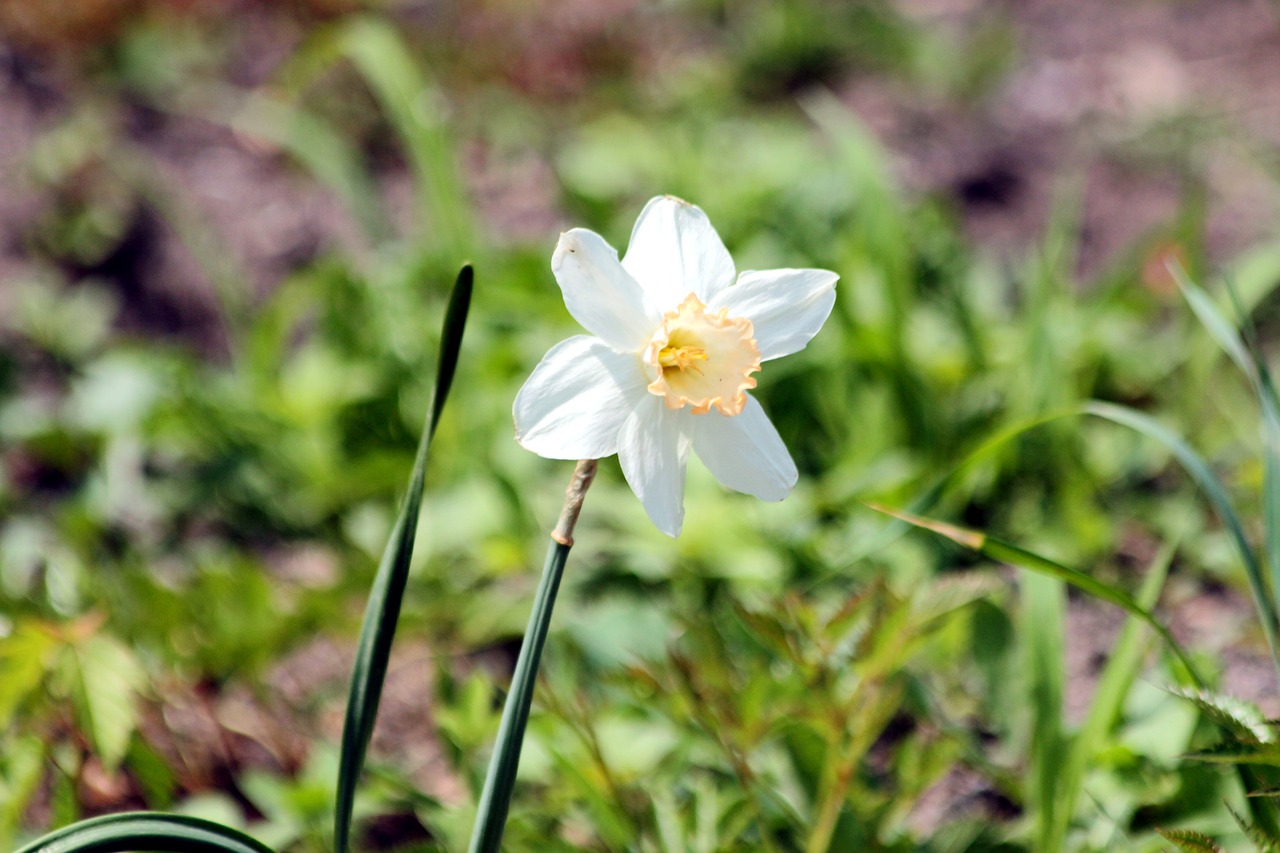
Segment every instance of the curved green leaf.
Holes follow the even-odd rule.
[[[1045,414],[1007,427],[979,446],[908,505],[907,514],[922,514],[935,504],[962,476],[1016,437],[1056,420],[1088,414],[1128,427],[1165,445],[1208,498],[1227,529],[1241,558],[1273,660],[1280,670],[1278,638],[1280,634],[1280,616],[1258,559],[1226,491],[1203,458],[1175,433],[1148,415],[1130,408],[1100,401],[1090,401],[1082,405]],[[854,557],[855,561],[889,544],[911,526],[898,516],[895,523],[878,535]],[[1263,394],[1264,414],[1280,411],[1280,405],[1272,407]],[[1276,413],[1275,434],[1280,445],[1280,413]],[[1276,555],[1280,567],[1280,532],[1276,532]],[[1280,514],[1280,496],[1276,511]],[[1280,469],[1276,480],[1280,484]],[[1280,531],[1279,520],[1275,530]]]
[[[1170,429],[1144,413],[1122,406],[1096,401],[1084,405],[1085,412],[1128,427],[1158,441],[1166,446],[1209,499],[1231,536],[1241,557],[1273,660],[1280,666],[1280,660],[1277,656],[1277,633],[1280,622],[1259,563],[1245,533],[1243,525],[1235,511],[1225,490],[1202,457]]]
[[[1185,652],[1163,623],[1120,588],[1099,580],[1088,574],[1007,542],[992,537],[982,532],[950,525],[936,520],[901,512],[871,504],[873,509],[895,517],[908,524],[944,537],[964,547],[999,561],[1066,582],[1094,597],[1115,605],[1150,625],[1161,637],[1197,687],[1203,689],[1204,684]]]
[[[1064,847],[1078,800],[1083,791],[1086,772],[1095,760],[1107,737],[1121,717],[1124,704],[1138,675],[1147,651],[1145,620],[1131,614],[1113,645],[1106,665],[1098,681],[1086,716],[1070,743],[1057,788],[1061,802],[1055,808],[1051,840],[1060,850]],[[1136,602],[1149,612],[1156,606],[1179,542],[1175,539],[1165,543],[1143,573],[1143,582],[1135,597]]]
[[[105,816],[82,821],[46,835],[20,849],[17,853],[123,853],[128,850],[143,853],[272,853],[271,849],[241,831],[214,822],[192,817],[149,812],[135,812]]]
[[[1041,426],[1059,420],[1079,416],[1083,413],[1077,406],[1044,414],[1007,426],[979,445],[908,504],[905,512],[912,514],[924,514],[964,476],[969,473],[980,463],[990,458],[1011,441]],[[899,518],[894,518],[893,522],[875,536],[849,559],[847,565],[854,565],[869,555],[889,545],[911,529],[911,524]]]
[[[373,583],[367,605],[353,669],[343,733],[335,807],[334,844],[338,853],[348,851],[352,811],[356,788],[376,718],[409,570],[420,511],[425,472],[432,437],[452,384],[473,288],[473,271],[469,264],[459,271],[444,320],[432,407],[426,418],[409,486]]]
[[[1170,264],[1169,269],[1183,296],[1201,323],[1223,350],[1246,376],[1255,381],[1257,377],[1253,368],[1253,363],[1247,348],[1236,328],[1224,315],[1206,292],[1192,282],[1180,265]]]
[[[1192,282],[1180,265],[1172,264],[1170,269],[1183,295],[1205,328],[1249,380],[1261,410],[1261,435],[1264,466],[1263,504],[1264,553],[1269,568],[1272,597],[1280,593],[1280,399],[1265,361],[1259,354],[1259,344],[1240,297],[1230,279],[1226,279],[1226,287],[1238,321],[1233,324],[1217,306],[1205,291]]]

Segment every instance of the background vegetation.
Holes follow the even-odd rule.
[[[0,224],[0,848],[89,814],[147,806],[242,824],[271,845],[311,851],[326,847],[345,682],[363,602],[418,440],[447,289],[461,261],[474,261],[478,284],[453,397],[437,433],[415,566],[359,816],[362,847],[462,850],[544,543],[571,468],[521,451],[509,429],[513,394],[548,347],[574,330],[548,269],[557,230],[583,224],[621,247],[645,198],[667,191],[704,207],[743,269],[817,265],[841,273],[835,314],[811,347],[762,374],[759,395],[802,469],[797,493],[779,505],[729,494],[691,465],[684,535],[673,543],[651,528],[612,461],[603,465],[580,523],[537,698],[506,850],[1155,850],[1169,845],[1160,828],[1209,833],[1234,850],[1270,813],[1229,765],[1249,751],[1255,792],[1272,784],[1276,673],[1254,605],[1270,600],[1270,579],[1252,587],[1240,543],[1158,438],[1094,416],[1049,417],[1097,399],[1145,411],[1209,460],[1250,541],[1271,543],[1265,373],[1280,265],[1275,222],[1277,130],[1265,120],[1279,18],[1266,3],[1109,2],[993,4],[865,0],[392,3],[0,2]],[[1027,566],[1046,556],[1157,612],[1219,695],[1182,694],[1188,674],[1139,618]],[[866,502],[918,509],[1020,545],[1024,552],[962,549],[874,513]],[[1180,295],[1170,260],[1211,293],[1196,309]],[[1242,320],[1249,349],[1238,372],[1220,347]]]

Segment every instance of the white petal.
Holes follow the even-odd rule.
[[[816,269],[780,269],[767,271],[749,271],[742,273],[735,285],[721,291],[707,306],[713,310],[726,307],[731,317],[744,317],[752,322],[762,361],[781,357],[803,349],[822,327],[834,305],[837,274],[831,271]]]
[[[628,415],[642,398],[653,398],[645,391],[647,379],[636,356],[617,353],[597,337],[577,336],[559,343],[547,353],[517,394],[513,408],[517,439],[521,445],[543,457],[557,459],[594,459],[617,453],[619,432]]]
[[[685,412],[667,409],[661,398],[651,395],[625,419],[619,438],[618,455],[624,476],[658,529],[674,538],[681,532],[684,515],[683,498],[686,467],[689,449],[688,420],[692,416]]]
[[[552,268],[570,314],[586,329],[617,350],[636,352],[642,349],[661,322],[661,313],[651,302],[644,291],[618,261],[617,252],[599,235],[587,229],[576,228],[562,234],[553,253]]]
[[[732,283],[735,276],[733,261],[705,213],[696,206],[669,195],[651,199],[638,217],[622,265],[642,286],[661,310],[671,310],[692,291],[705,305],[718,292]]]
[[[726,416],[714,411],[695,418],[693,441],[694,451],[716,478],[726,487],[770,501],[783,500],[790,492],[798,480],[797,469],[780,437],[758,402],[749,395],[744,411],[735,416]]]

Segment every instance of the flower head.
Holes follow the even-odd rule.
[[[617,453],[624,475],[658,529],[676,537],[682,527],[685,469],[691,449],[724,486],[768,500],[782,500],[796,484],[797,470],[772,424],[751,394],[762,363],[801,350],[822,326],[834,306],[836,273],[815,269],[785,269],[737,274],[731,258],[702,209],[671,196],[653,198],[639,215],[624,259],[595,232],[575,228],[561,235],[551,265],[571,315],[591,334],[573,337],[551,348],[517,395],[514,408],[517,441],[540,456],[558,459],[596,459]]]

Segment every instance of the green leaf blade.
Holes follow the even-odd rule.
[[[1201,456],[1171,430],[1146,414],[1133,409],[1115,404],[1093,401],[1083,408],[1088,413],[1130,428],[1165,445],[1209,499],[1219,517],[1226,526],[1241,558],[1273,660],[1280,670],[1280,658],[1277,654],[1277,637],[1280,621],[1262,569],[1245,533],[1243,525],[1221,483]]]
[[[1175,264],[1170,266],[1170,270],[1184,298],[1202,325],[1237,366],[1251,381],[1256,381],[1257,377],[1250,354],[1236,328],[1227,318],[1204,290],[1192,282],[1180,265]]]
[[[431,442],[454,377],[473,288],[473,269],[467,264],[459,272],[445,316],[432,407],[425,420],[408,489],[371,588],[353,669],[342,739],[335,807],[334,846],[338,853],[347,853],[356,788],[374,726],[409,571],[420,512],[425,473]]]
[[[46,835],[21,848],[17,853],[124,853],[131,850],[146,853],[265,853],[272,853],[271,849],[241,831],[214,822],[192,817],[149,812],[134,812],[106,816],[82,821]]]
[[[872,507],[914,526],[947,538],[959,545],[1001,562],[1065,582],[1096,598],[1111,603],[1142,620],[1156,630],[1185,669],[1196,687],[1203,687],[1203,680],[1199,677],[1185,652],[1163,623],[1122,589],[1099,580],[1084,572],[1064,565],[1044,556],[980,532],[958,527],[931,519],[895,511],[882,507]]]

